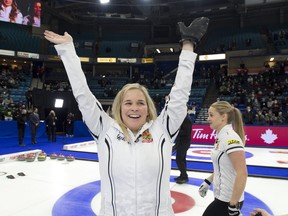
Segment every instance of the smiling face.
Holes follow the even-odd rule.
[[[14,0],[4,0],[3,3],[4,7],[7,7],[12,5],[13,1]]]
[[[218,133],[227,123],[227,114],[225,114],[221,115],[214,107],[210,107],[208,110],[208,119],[207,119],[209,124],[211,128],[212,129],[216,130]]]
[[[136,134],[146,122],[148,114],[148,108],[146,99],[144,94],[141,90],[137,89],[132,89],[127,91],[124,95],[123,100],[121,106],[121,114],[123,122],[134,134]]]

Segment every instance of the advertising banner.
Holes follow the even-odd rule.
[[[245,126],[246,146],[253,145],[251,146],[268,147],[288,147],[288,137],[286,133],[288,133],[288,127],[266,126]],[[192,126],[191,143],[198,144],[214,144],[216,134],[215,130],[212,130],[209,125],[197,125],[197,124]]]

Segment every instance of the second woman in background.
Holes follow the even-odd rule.
[[[247,171],[244,146],[245,144],[245,138],[242,117],[240,110],[234,107],[229,103],[225,101],[218,101],[211,105],[208,111],[208,122],[211,128],[216,131],[216,140],[211,155],[214,169],[212,175],[205,179],[199,189],[200,196],[205,197],[211,183],[213,182],[214,200],[206,209],[202,216],[213,216],[217,215],[226,216],[238,216],[242,215],[240,209],[242,208],[244,200],[244,191],[246,184],[248,174]]]

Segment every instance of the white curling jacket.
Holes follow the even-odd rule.
[[[228,124],[223,127],[217,135],[213,150],[211,152],[211,157],[213,164],[214,170],[213,185],[213,189],[215,198],[228,203],[231,199],[233,191],[236,173],[234,169],[230,159],[228,155],[233,152],[238,151],[244,151],[244,145],[241,139],[237,133],[233,130],[232,124]],[[240,198],[240,202],[244,200],[244,192]]]
[[[170,97],[161,113],[155,121],[147,122],[138,133],[135,137],[129,129],[128,131],[132,141],[128,143],[119,125],[103,109],[101,105],[89,89],[85,76],[81,68],[81,64],[72,42],[56,45],[54,45],[63,62],[75,97],[83,117],[83,120],[88,127],[92,135],[98,144],[98,151],[101,181],[101,205],[100,216],[170,216],[174,215],[171,202],[170,186],[171,155],[173,140],[177,134],[178,130],[186,115],[187,111],[186,105],[189,98],[192,82],[195,60],[197,55],[191,51],[187,51],[183,50],[180,56],[178,71],[175,79],[175,83],[171,90]]]

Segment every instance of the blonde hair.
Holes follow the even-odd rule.
[[[54,110],[51,110],[49,114],[51,116],[55,116],[56,115]]]
[[[233,127],[235,131],[240,137],[244,145],[245,145],[245,134],[243,124],[242,115],[240,110],[232,105],[226,101],[216,101],[218,102],[214,102],[211,106],[212,107],[219,113],[221,114],[219,115],[227,114],[228,118],[227,119],[227,123],[229,124],[233,124]]]
[[[143,86],[138,83],[132,83],[130,84],[126,84],[117,94],[113,102],[112,109],[112,115],[115,120],[120,126],[127,140],[129,140],[128,131],[127,132],[127,127],[123,121],[122,119],[121,112],[121,107],[123,100],[125,94],[130,90],[137,89],[141,91],[144,94],[148,109],[148,115],[146,121],[147,122],[154,120],[157,118],[157,114],[155,106],[153,101],[149,94],[147,89]]]

